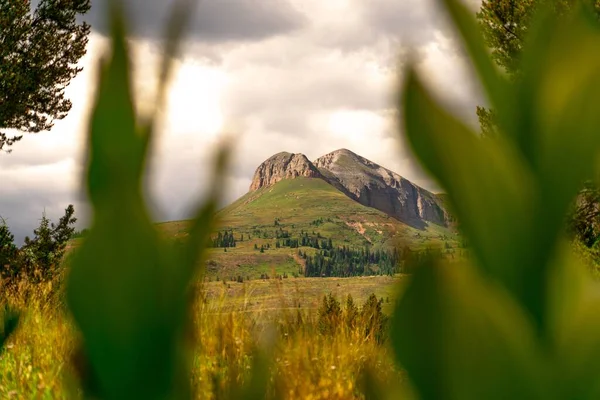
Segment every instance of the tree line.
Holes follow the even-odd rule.
[[[233,234],[233,231],[224,231],[223,233],[219,232],[217,236],[211,240],[211,246],[214,248],[231,248],[236,247],[237,242]],[[243,234],[241,239],[243,242]]]
[[[301,238],[285,238],[281,240],[276,240],[276,248],[287,247],[294,248],[305,247],[309,247],[317,249],[326,249],[328,250],[333,249],[333,244],[331,238],[327,239],[321,238],[319,234],[318,237],[311,237],[306,233],[305,233],[299,237]]]
[[[54,223],[43,213],[38,227],[34,230],[32,238],[26,237],[24,243],[20,248],[16,246],[13,235],[10,231],[4,219],[0,218],[0,277],[5,280],[12,281],[18,278],[26,278],[34,282],[39,282],[49,280],[55,275],[65,253],[68,241],[76,234],[74,225],[77,220],[74,216],[75,211],[73,205],[69,205],[65,210],[65,214],[59,219],[58,223]]]
[[[412,273],[416,265],[420,265],[426,258],[442,258],[442,249],[432,248],[427,248],[423,250],[412,250],[407,246],[401,249],[396,248],[390,251],[377,249],[373,251],[367,247],[359,250],[344,246],[320,251],[311,256],[299,250],[298,255],[305,260],[304,277],[344,277],[378,275],[387,275],[391,276],[397,273]],[[377,265],[376,269],[372,268]]]
[[[305,252],[299,251],[298,255],[305,260],[304,275],[307,277],[345,277],[369,275],[376,274],[370,267],[377,264],[377,273],[389,275],[399,272],[400,253],[396,248],[392,251],[378,250],[373,251],[368,248],[364,248],[359,250],[345,246],[334,248],[321,250],[315,253],[313,257]]]

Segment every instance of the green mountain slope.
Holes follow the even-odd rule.
[[[430,223],[423,229],[416,229],[399,221],[376,209],[364,206],[349,197],[322,179],[298,177],[294,179],[285,179],[272,185],[250,192],[217,213],[221,232],[230,231],[237,242],[234,248],[215,248],[210,251],[208,269],[210,276],[255,278],[265,274],[295,274],[300,272],[305,261],[297,255],[299,250],[313,256],[318,250],[307,246],[297,248],[277,247],[278,240],[282,245],[285,240],[284,236],[294,239],[304,235],[318,241],[330,240],[334,248],[345,246],[353,249],[390,250],[394,247],[406,245],[417,251],[429,247],[457,247],[457,235],[449,229]],[[186,234],[188,224],[184,221],[161,223],[158,228],[166,234],[176,238]]]

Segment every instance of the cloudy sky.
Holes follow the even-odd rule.
[[[482,101],[478,89],[470,78],[470,70],[443,13],[432,0],[204,0],[198,6],[183,54],[178,61],[166,109],[161,113],[160,133],[152,157],[151,193],[154,218],[161,221],[185,218],[194,202],[201,196],[209,174],[213,151],[224,131],[233,131],[237,138],[234,161],[227,180],[227,202],[246,193],[255,169],[263,160],[280,151],[303,153],[313,159],[340,148],[347,148],[402,175],[427,189],[437,190],[436,184],[421,172],[403,141],[394,120],[395,105],[392,100],[398,76],[397,70],[411,54],[430,85],[446,104],[474,124],[474,107]],[[92,0],[92,9],[86,18],[93,26],[87,54],[81,61],[84,70],[70,85],[67,92],[74,105],[68,117],[56,123],[52,131],[26,136],[10,154],[0,153],[0,216],[5,218],[19,243],[36,226],[43,210],[51,219],[58,219],[67,205],[72,203],[85,222],[85,193],[80,189],[83,166],[83,145],[94,87],[98,59],[107,49],[104,1]],[[157,63],[161,54],[160,37],[171,0],[130,0],[125,2],[133,24],[130,34],[133,51],[136,101],[141,112],[152,99]],[[475,11],[480,0],[465,0]]]

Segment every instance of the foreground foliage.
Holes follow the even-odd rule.
[[[516,2],[509,0],[484,0],[477,15],[477,19],[485,42],[492,52],[491,56],[493,61],[509,76],[511,83],[518,84],[521,74],[522,65],[521,60],[528,37],[533,29],[534,16],[537,11],[544,8],[558,18],[564,18],[577,9],[581,2],[568,0],[554,0],[550,2],[545,2],[537,0],[527,0]],[[599,236],[598,232],[600,203],[600,197],[598,188],[594,186],[594,182],[590,180],[585,183],[567,219],[571,238],[582,243],[590,249],[592,254],[598,252],[595,245]],[[483,136],[493,136],[499,133],[494,110],[483,107],[477,107],[477,113]],[[595,14],[598,23],[600,26],[600,0],[585,0],[584,4],[588,5],[590,11]]]
[[[565,217],[583,182],[596,176],[596,161],[600,144],[597,92],[600,87],[600,30],[594,12],[578,3],[573,12],[559,19],[552,10],[542,7],[531,25],[530,39],[522,52],[520,85],[514,87],[496,70],[484,46],[475,21],[457,0],[445,0],[446,5],[461,34],[495,114],[500,136],[481,141],[471,129],[441,108],[424,87],[414,70],[409,70],[403,95],[405,123],[408,138],[417,156],[444,188],[474,255],[473,265],[446,267],[424,266],[417,271],[395,311],[392,336],[398,359],[406,369],[422,399],[567,398],[597,398],[600,394],[597,374],[600,322],[590,317],[599,311],[598,284],[584,274],[581,259],[574,256],[565,239]]]

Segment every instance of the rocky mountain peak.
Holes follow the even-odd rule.
[[[330,153],[327,155],[345,155],[355,157],[359,157],[356,153],[352,152],[352,151],[345,148],[341,148]]]
[[[448,225],[450,217],[444,207],[442,200],[432,193],[414,184],[398,174],[375,163],[347,149],[339,149],[323,156],[312,162],[303,154],[294,154],[286,152],[279,153],[266,160],[256,169],[249,191],[254,191],[264,187],[272,185],[282,180],[300,177],[319,178],[324,180],[352,199],[364,205],[381,211],[394,218],[416,227],[422,228],[429,222],[441,225]]]
[[[324,178],[317,168],[311,163],[305,155],[300,153],[296,154],[285,152],[281,152],[271,157],[262,163],[256,170],[250,186],[250,191],[254,191],[266,186],[272,185],[284,179],[289,179],[299,177]]]
[[[315,165],[330,183],[350,197],[362,204],[380,210],[395,218],[415,226],[421,226],[425,221],[447,226],[448,216],[442,205],[441,200],[428,191],[414,184],[398,174],[379,165],[346,149],[340,149],[321,157],[314,161]]]
[[[319,158],[314,161],[315,166],[320,169],[328,169],[333,168],[340,169],[345,168],[350,171],[360,165],[371,168],[381,168],[379,165],[347,149],[339,149],[329,153]]]

